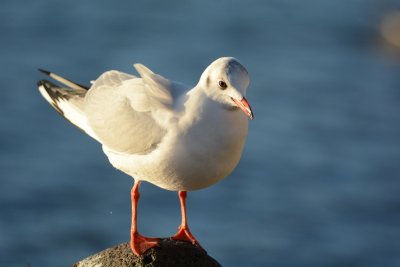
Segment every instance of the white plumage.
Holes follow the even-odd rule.
[[[220,58],[207,67],[196,86],[190,87],[167,79],[154,73],[140,63],[134,65],[141,78],[117,71],[104,72],[93,84],[90,89],[74,83],[52,73],[45,72],[51,77],[66,85],[66,87],[60,87],[43,80],[39,82],[39,89],[44,98],[63,116],[102,144],[104,151],[113,166],[141,181],[147,181],[167,190],[185,191],[199,189],[212,185],[227,176],[236,166],[240,158],[247,133],[248,123],[246,115],[252,119],[253,115],[245,97],[249,81],[247,70],[235,58]]]

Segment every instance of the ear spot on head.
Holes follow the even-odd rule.
[[[206,84],[208,88],[209,87],[210,81],[210,77],[208,76],[206,80]]]

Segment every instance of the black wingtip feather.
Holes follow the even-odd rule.
[[[39,80],[37,83],[38,88],[39,87],[42,86],[47,90],[49,90],[51,86],[56,86],[49,81],[47,80]]]
[[[38,71],[39,71],[49,76],[51,73],[49,71],[39,68],[38,67]]]
[[[37,86],[39,87],[42,86],[46,88],[47,89],[48,89],[52,86],[56,86],[54,84],[47,80],[43,79],[44,80],[40,80],[37,82]]]
[[[83,85],[72,81],[67,79],[63,78],[64,79],[67,81],[68,81],[82,88],[82,89],[89,90],[90,88],[90,86]],[[38,67],[38,72],[39,70],[42,74],[43,73],[48,76],[53,78],[55,78],[51,76],[52,73],[46,70],[39,68]],[[60,80],[55,79],[58,81]]]
[[[49,96],[53,101],[51,102],[49,102],[58,113],[65,117],[64,114],[63,110],[58,106],[57,102],[59,98],[62,98],[62,96],[58,93],[57,92],[52,90],[52,86],[56,88],[57,86],[50,82],[46,80],[41,80],[37,82],[38,87],[43,86]]]

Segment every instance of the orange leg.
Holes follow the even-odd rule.
[[[201,247],[197,240],[196,239],[191,233],[188,226],[187,222],[186,213],[186,202],[187,192],[185,191],[179,191],[178,194],[180,200],[182,217],[182,221],[180,227],[179,225],[178,232],[171,238],[177,240],[187,241],[199,247]]]
[[[138,201],[140,196],[139,191],[140,181],[135,182],[135,183],[131,191],[132,211],[132,215],[131,236],[130,245],[133,253],[138,256],[142,255],[145,252],[152,247],[157,246],[158,242],[158,238],[151,238],[145,237],[139,234],[137,228],[137,211]]]

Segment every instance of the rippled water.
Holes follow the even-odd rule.
[[[0,55],[2,67],[0,80],[0,266],[67,266],[95,252],[128,240],[130,223],[130,190],[132,179],[112,168],[103,154],[99,145],[56,114],[37,92],[35,82],[43,77],[35,70],[40,66],[84,83],[111,68],[133,73],[131,65],[139,61],[166,77],[195,85],[204,68],[217,57],[228,55],[237,57],[249,70],[251,77],[248,99],[255,113],[255,120],[251,122],[246,149],[239,166],[231,176],[214,187],[188,194],[189,220],[192,231],[209,253],[225,266],[400,266],[400,74],[399,54],[388,52],[379,32],[380,21],[388,14],[400,8],[399,1],[200,1],[102,1],[19,1],[3,0],[0,5]],[[161,190],[149,184],[143,184],[139,223],[144,235],[172,236],[180,221],[179,203],[175,193]]]

